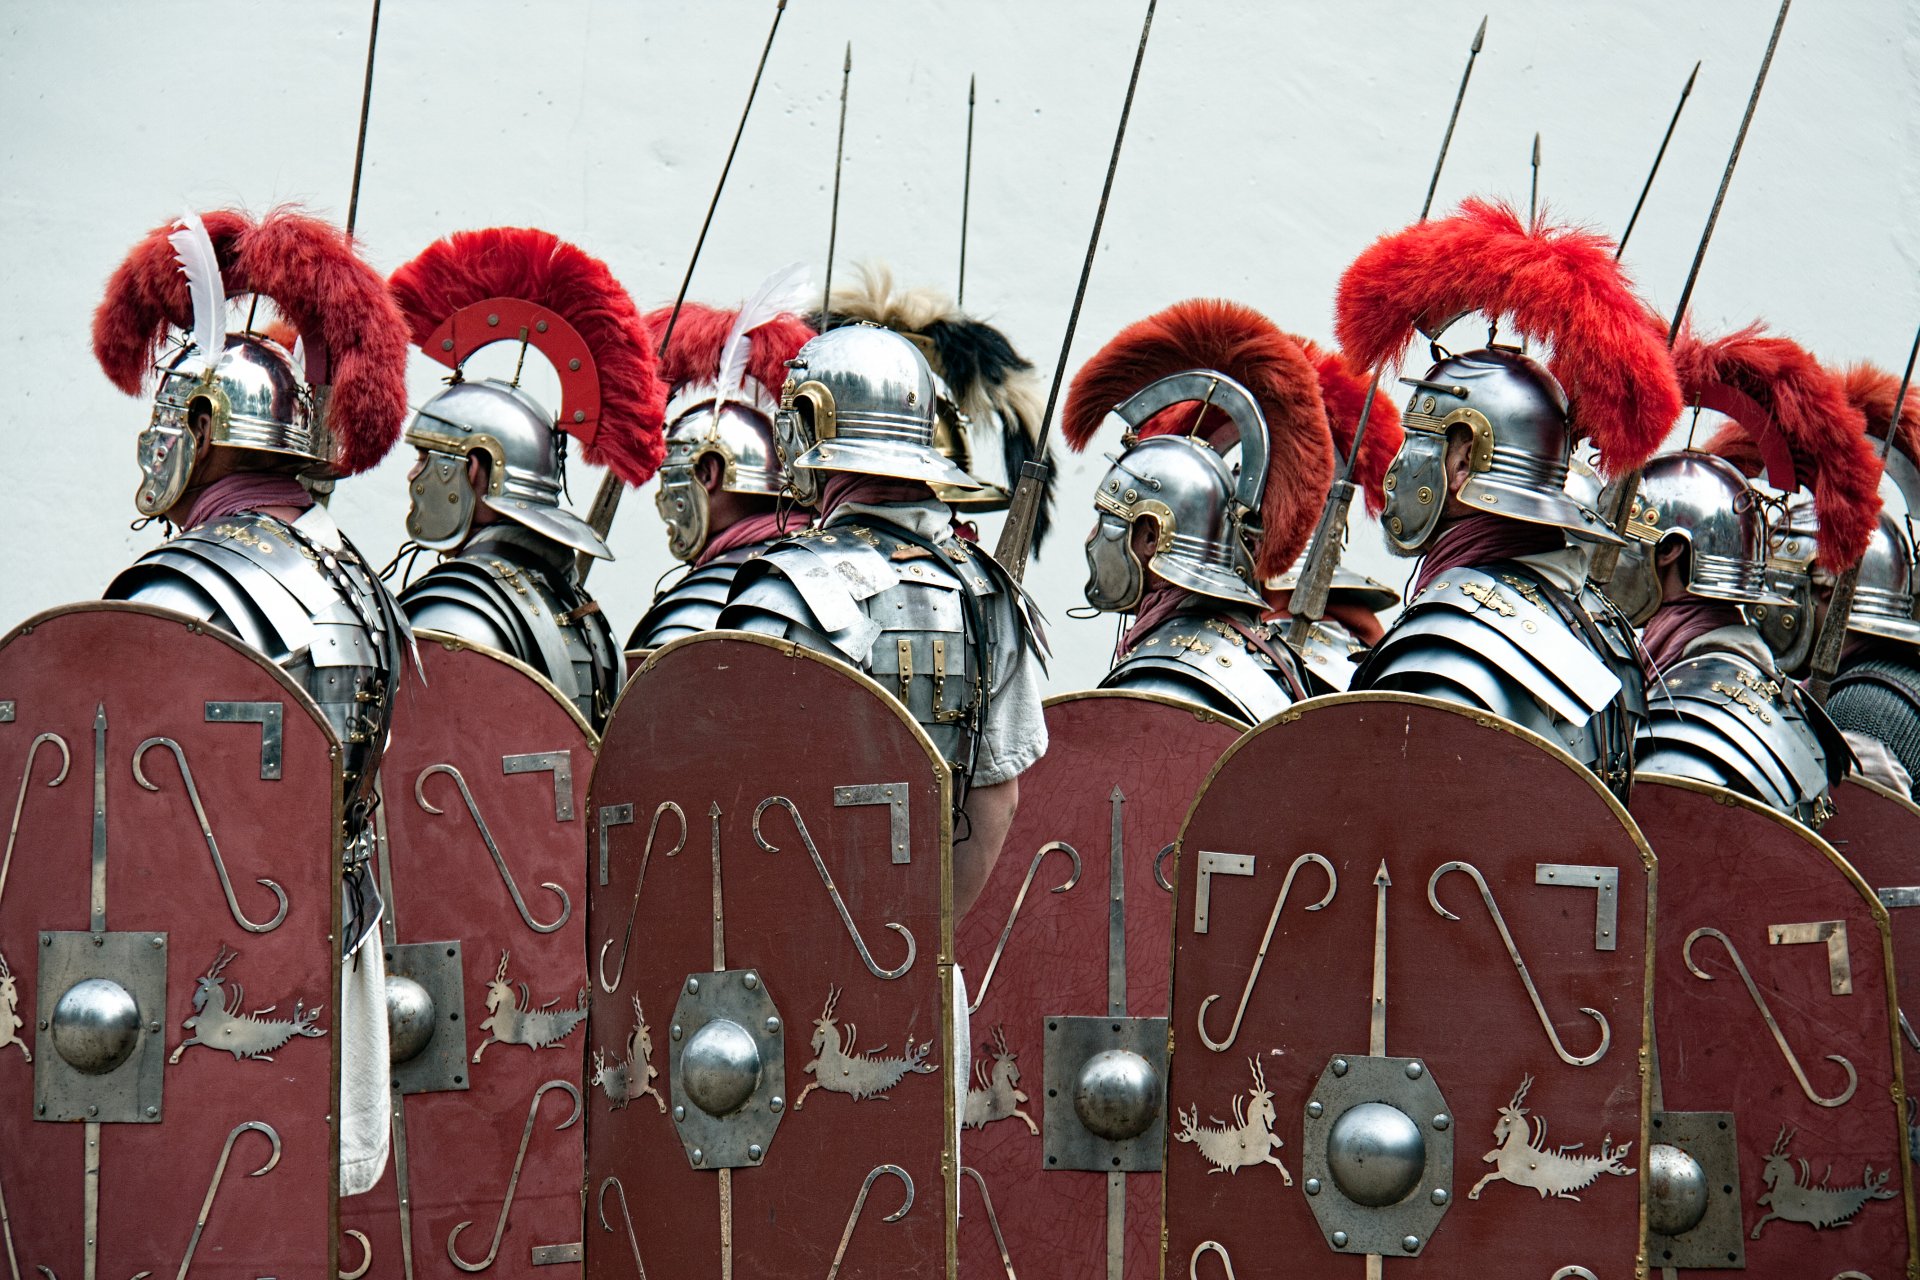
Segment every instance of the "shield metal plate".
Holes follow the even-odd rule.
[[[724,632],[686,638],[653,652],[628,686],[604,737],[588,800],[596,841],[589,891],[588,938],[593,976],[589,1036],[597,1080],[588,1099],[587,1274],[600,1278],[819,1275],[952,1276],[956,1203],[952,958],[950,777],[946,764],[902,707],[853,669],[782,642]]]
[[[980,1280],[1029,1272],[1063,1279],[1158,1275],[1165,1061],[1172,914],[1171,853],[1181,822],[1209,771],[1242,727],[1174,700],[1119,691],[1093,691],[1047,701],[1048,752],[1020,778],[1020,808],[981,900],[957,927],[957,948],[970,996],[973,1065],[962,1130],[961,1275]],[[1158,1047],[1134,1055],[1153,1067],[1151,1124],[1132,1140],[1150,1145],[1145,1169],[1115,1170],[1110,1161],[1126,1155],[1087,1130],[1076,1109],[1076,1089],[1094,1054],[1126,1051],[1130,1034]],[[1136,1083],[1124,1075],[1087,1078],[1110,1092]],[[1144,1117],[1115,1117],[1122,1133]],[[1106,1100],[1089,1092],[1083,1107]]]
[[[338,968],[335,957],[342,793],[337,744],[313,702],[270,663],[223,634],[164,610],[124,603],[84,603],[37,616],[0,640],[0,700],[15,711],[0,727],[0,774],[7,782],[11,820],[0,855],[0,1219],[16,1275],[195,1275],[243,1258],[249,1275],[307,1275],[334,1264]]]
[[[1256,728],[1228,751],[1199,795],[1181,833],[1177,890],[1166,1194],[1167,1275],[1259,1275],[1492,1277],[1631,1276],[1639,1259],[1654,863],[1646,842],[1606,788],[1562,751],[1506,722],[1407,694],[1355,693],[1309,700]]]
[[[585,798],[597,741],[572,704],[539,675],[504,655],[425,630],[419,634],[424,683],[410,681],[397,706],[383,766],[385,933],[395,1064],[395,1147],[382,1183],[341,1203],[346,1269],[370,1262],[373,1274],[452,1278],[494,1266],[560,1280],[581,1273],[580,1188],[584,1173],[586,922],[589,832]]]
[[[1827,842],[1789,817],[1709,784],[1655,775],[1636,778],[1632,812],[1662,858],[1655,1001],[1660,1114],[1729,1113],[1737,1168],[1704,1159],[1705,1211],[1732,1200],[1739,1212],[1721,1232],[1710,1222],[1650,1242],[1649,1262],[1686,1271],[1741,1267],[1756,1275],[1906,1274],[1912,1262],[1910,1196],[1887,913],[1857,872]],[[1683,1204],[1666,1210],[1657,1196],[1649,1206],[1654,1228],[1669,1211],[1683,1223],[1693,1217]]]
[[[1920,1080],[1920,1016],[1920,911],[1911,910],[1920,906],[1920,807],[1905,795],[1855,776],[1833,790],[1835,812],[1819,833],[1852,864],[1887,909],[1894,959],[1903,1077],[1907,1094],[1908,1151],[1911,1158],[1920,1162],[1920,1102],[1913,1097]]]

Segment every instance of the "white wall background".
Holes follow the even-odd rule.
[[[1771,0],[1614,0],[1610,3],[1163,0],[1070,368],[1126,323],[1183,296],[1219,293],[1259,306],[1289,330],[1327,338],[1337,274],[1371,238],[1414,218],[1473,29],[1489,5],[1492,18],[1435,207],[1478,192],[1526,199],[1530,141],[1543,134],[1543,195],[1560,214],[1614,232],[1624,223],[1682,82],[1696,59],[1706,62],[1626,261],[1661,307],[1676,299],[1775,14]],[[9,393],[0,484],[0,625],[98,590],[156,535],[132,532],[133,440],[148,411],[112,390],[91,359],[88,324],[105,278],[139,234],[183,208],[296,201],[345,217],[370,6],[360,0],[38,3],[0,1],[0,383]],[[855,41],[837,271],[862,258],[889,261],[905,280],[952,285],[956,263],[967,78],[980,77],[967,298],[1045,369],[1055,361],[1138,30],[1140,5],[1119,0],[792,0],[691,296],[729,304],[784,262],[825,258],[842,43]],[[607,259],[644,308],[671,299],[700,223],[773,9],[770,1],[386,0],[358,231],[374,264],[388,270],[451,229],[507,223],[543,225]],[[1707,327],[1766,317],[1828,358],[1900,363],[1920,312],[1920,6],[1900,0],[1802,0],[1791,15],[1694,302]],[[1062,617],[1079,599],[1093,465],[1076,462],[1062,475],[1063,527],[1031,582],[1055,622],[1055,688],[1085,687],[1102,672],[1113,626]],[[594,585],[623,636],[669,563],[648,492],[629,499]],[[334,509],[367,554],[384,559],[402,538],[404,457],[342,488]],[[1361,567],[1399,583],[1373,529],[1354,530]],[[431,395],[439,367],[415,356],[414,400]],[[582,508],[595,481],[578,468],[572,486]]]

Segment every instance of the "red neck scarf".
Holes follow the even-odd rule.
[[[1370,647],[1378,643],[1385,633],[1385,627],[1376,613],[1362,605],[1329,598],[1324,615],[1339,624],[1361,643]],[[1291,617],[1290,608],[1292,591],[1280,594],[1280,604],[1265,616],[1283,622]]]
[[[1447,524],[1423,559],[1410,596],[1416,595],[1440,574],[1455,568],[1479,566],[1529,555],[1560,550],[1566,545],[1563,532],[1557,527],[1475,512]]]
[[[183,531],[197,528],[215,520],[266,507],[285,507],[304,511],[315,505],[312,496],[294,477],[282,473],[262,472],[235,472],[207,485],[193,501],[179,526]]]
[[[1150,587],[1144,594],[1135,612],[1134,619],[1121,636],[1116,647],[1115,662],[1126,656],[1156,628],[1177,612],[1192,599],[1191,593],[1162,581]]]
[[[767,511],[745,517],[712,537],[693,563],[696,568],[704,566],[723,555],[742,546],[774,540],[789,532],[796,532],[805,527],[807,520],[806,512],[790,508],[783,511]]]
[[[1687,645],[1709,632],[1725,626],[1740,625],[1742,616],[1736,606],[1728,602],[1693,596],[1663,602],[1642,632],[1642,644],[1652,665],[1657,672],[1664,672],[1684,657]]]
[[[839,506],[851,503],[872,506],[924,502],[933,498],[932,491],[925,482],[844,472],[829,473],[822,488],[819,514],[823,524]]]

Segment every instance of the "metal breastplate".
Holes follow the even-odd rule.
[[[902,702],[957,771],[968,771],[995,678],[994,656],[1001,638],[993,634],[993,597],[1003,592],[1019,593],[992,559],[956,537],[931,551],[902,536],[893,526],[849,522],[810,530],[778,542],[738,570],[733,596],[717,621],[719,626],[787,637],[859,667]]]
[[[1754,798],[1816,828],[1832,813],[1828,787],[1844,777],[1851,756],[1826,714],[1792,682],[1776,679],[1742,654],[1717,650],[1696,654],[1670,667],[1652,691],[1649,720],[1640,730],[1635,754],[1639,771],[1700,779]]]
[[[151,604],[195,616],[230,633],[277,664],[315,699],[343,746],[348,836],[357,835],[374,802],[374,781],[388,734],[393,690],[404,668],[405,620],[390,594],[321,508],[314,508],[293,525],[253,511],[226,517],[180,535],[147,553],[112,580],[103,597]]]
[[[1290,634],[1286,637],[1288,645],[1297,653],[1308,690],[1314,696],[1348,691],[1367,649],[1347,628],[1329,616],[1312,624],[1304,642],[1296,645]]]
[[[1583,590],[1578,600],[1561,595],[1519,566],[1498,565],[1448,570],[1421,592],[1355,672],[1352,688],[1412,692],[1490,711],[1559,744],[1623,797],[1630,787],[1635,727],[1645,718],[1645,697],[1630,630],[1592,589]]]
[[[442,562],[402,590],[399,601],[416,627],[450,633],[500,651],[534,668],[571,701],[597,732],[604,723],[620,690],[621,670],[610,627],[596,603],[571,579],[570,550],[522,529],[493,526],[471,540],[455,557]]]
[[[1294,703],[1300,686],[1297,664],[1285,670],[1271,656],[1222,619],[1201,613],[1179,613],[1156,626],[1119,661],[1101,682],[1100,687],[1159,694],[1202,706],[1220,715],[1250,725],[1262,722]],[[1292,655],[1272,628],[1253,620],[1240,623],[1266,637],[1270,648],[1291,664]]]
[[[1920,666],[1915,666],[1913,650],[1881,650],[1843,669],[1833,682],[1826,709],[1837,728],[1861,734],[1883,743],[1915,780],[1915,792],[1920,795]]]
[[[657,597],[634,629],[625,647],[629,654],[649,651],[681,638],[715,629],[741,565],[773,545],[771,541],[744,545],[727,552],[704,565],[692,569]]]

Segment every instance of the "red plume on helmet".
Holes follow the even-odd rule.
[[[1877,523],[1880,464],[1865,434],[1866,425],[1860,410],[1849,402],[1843,381],[1828,371],[1804,348],[1755,324],[1713,340],[1701,339],[1688,324],[1681,329],[1672,353],[1686,400],[1727,415],[1751,441],[1772,487],[1789,494],[1803,487],[1813,490],[1819,525],[1819,552],[1822,564],[1837,571],[1856,562],[1865,551]]]
[[[1263,581],[1289,569],[1311,535],[1334,474],[1333,444],[1315,365],[1298,343],[1256,310],[1216,298],[1180,302],[1121,331],[1082,367],[1071,383],[1062,419],[1062,431],[1071,448],[1083,451],[1111,409],[1159,378],[1194,369],[1217,370],[1245,386],[1260,407],[1269,432],[1268,469],[1262,505],[1264,536],[1256,554],[1256,568]],[[1154,415],[1140,430],[1140,436],[1198,433],[1222,450],[1234,441],[1219,438],[1231,419],[1211,408],[1198,422],[1190,405],[1174,405]]]
[[[359,257],[342,229],[291,208],[279,208],[256,222],[237,210],[212,211],[202,216],[229,298],[247,293],[270,299],[307,348],[309,381],[329,383],[325,422],[334,444],[333,472],[346,475],[361,473],[379,462],[398,440],[407,410],[405,387],[406,327],[379,274]],[[192,296],[168,238],[177,224],[170,223],[154,229],[136,245],[111,278],[93,322],[94,354],[111,381],[128,394],[137,394],[170,328],[191,328]]]
[[[1864,415],[1864,429],[1878,442],[1886,439],[1895,401],[1900,392],[1900,379],[1871,363],[1861,362],[1847,367],[1840,377],[1848,402]],[[1894,443],[1909,459],[1920,465],[1920,386],[1910,387],[1902,406],[1900,432]]]
[[[1348,267],[1338,288],[1336,333],[1346,354],[1366,367],[1396,366],[1416,331],[1433,333],[1469,311],[1508,322],[1520,336],[1552,348],[1547,366],[1569,397],[1574,428],[1598,446],[1604,467],[1616,474],[1639,467],[1657,450],[1681,408],[1681,397],[1657,321],[1635,295],[1606,238],[1571,227],[1524,226],[1509,205],[1471,199],[1452,217],[1421,223],[1378,239]]]
[[[695,303],[684,303],[672,330],[670,345],[660,361],[660,375],[669,391],[689,383],[710,382],[718,376],[724,348],[739,315],[738,309],[722,309]],[[814,328],[796,315],[782,314],[749,331],[746,376],[761,386],[769,397],[777,400],[787,376],[786,364],[815,333]],[[656,347],[671,317],[672,307],[663,307],[643,317]]]
[[[629,295],[604,263],[549,232],[531,228],[494,228],[456,233],[433,244],[394,272],[389,283],[418,345],[427,356],[456,368],[473,352],[496,341],[524,340],[552,361],[563,391],[557,426],[580,439],[586,461],[609,468],[625,484],[636,486],[651,478],[664,458],[663,421],[666,394],[650,335]]]
[[[1342,460],[1349,454],[1372,381],[1368,373],[1342,353],[1302,338],[1295,338],[1316,368],[1336,451]],[[1375,392],[1360,456],[1351,478],[1364,495],[1367,512],[1377,518],[1385,505],[1384,476],[1403,440],[1398,410],[1386,395]]]

